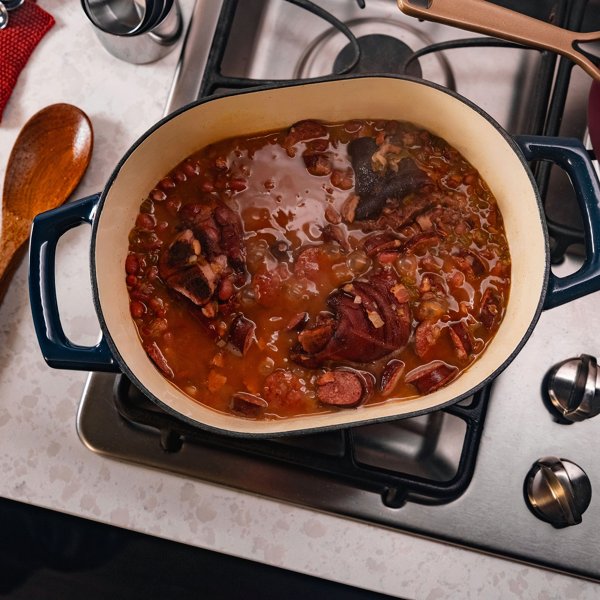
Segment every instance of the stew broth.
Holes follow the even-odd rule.
[[[511,264],[502,218],[493,195],[475,169],[445,141],[407,122],[355,120],[343,123],[301,122],[286,130],[224,140],[200,150],[171,171],[144,200],[129,239],[126,273],[131,313],[146,351],[162,374],[192,398],[215,409],[252,418],[280,418],[411,397],[432,392],[460,375],[483,351],[499,327],[509,295]]]

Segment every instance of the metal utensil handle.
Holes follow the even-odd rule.
[[[421,19],[438,22],[520,43],[540,49],[554,51],[567,57],[579,65],[593,78],[600,80],[600,56],[591,47],[589,53],[580,47],[595,42],[600,42],[600,31],[585,33],[574,32],[542,21],[483,0],[396,0],[402,13]],[[589,56],[594,56],[598,62],[594,62]]]
[[[582,217],[586,250],[586,257],[580,269],[570,275],[559,277],[550,272],[544,309],[553,308],[593,292],[600,290],[600,185],[587,151],[578,139],[537,136],[516,136],[515,139],[521,148],[527,160],[549,160],[565,170],[571,181]]]
[[[56,245],[61,236],[69,230],[84,223],[92,223],[95,216],[100,194],[96,194],[36,216],[32,224],[30,250],[29,289],[33,320],[40,347],[45,360],[50,367],[91,371],[119,371],[104,336],[100,340],[96,346],[88,347],[73,344],[66,336],[61,324],[56,295],[55,266]]]

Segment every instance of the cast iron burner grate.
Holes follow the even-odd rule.
[[[232,452],[241,452],[261,460],[284,465],[288,468],[306,470],[348,483],[354,488],[380,494],[385,507],[397,508],[410,501],[426,504],[444,504],[457,499],[467,488],[473,474],[490,392],[489,385],[464,402],[442,409],[440,413],[458,418],[465,423],[465,434],[456,471],[450,479],[433,476],[428,477],[397,471],[367,463],[359,458],[358,448],[362,447],[359,437],[360,427],[270,439],[232,437],[199,429],[163,411],[139,391],[123,374],[115,380],[114,399],[118,414],[132,426],[154,431],[156,441],[164,452],[174,454],[180,452],[186,444]],[[435,440],[429,440],[429,445],[420,451],[420,460],[427,460],[426,454],[435,452]]]
[[[416,59],[408,67],[404,66],[406,59],[413,54],[413,50],[406,44],[400,40],[389,35],[371,34],[357,38],[360,54],[359,60],[355,67],[351,69],[350,73],[395,73],[400,74],[405,73],[417,77],[422,77],[422,70]],[[352,61],[354,48],[349,42],[341,51],[334,62],[333,68],[336,73],[344,71],[344,66]]]

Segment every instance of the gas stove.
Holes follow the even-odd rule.
[[[600,466],[593,443],[600,437],[600,419],[595,419],[596,356],[600,356],[600,345],[595,332],[600,323],[598,293],[544,313],[528,343],[507,370],[490,386],[460,404],[420,417],[324,433],[272,440],[243,440],[199,431],[162,412],[121,375],[90,374],[79,407],[77,423],[81,439],[93,452],[305,506],[410,532],[600,580],[600,562],[597,557],[600,540],[600,503],[590,495],[600,484]],[[573,136],[586,139],[585,111],[590,79],[566,59],[404,16],[392,0],[366,0],[364,9],[351,0],[321,0],[318,6],[304,0],[197,0],[166,112],[206,95],[278,82],[339,74],[360,54],[355,72],[407,73],[451,87],[484,109],[511,133]],[[579,267],[583,240],[568,178],[558,169],[544,163],[532,165],[546,208],[556,273],[563,276]],[[496,3],[567,28],[583,31],[600,30],[600,0],[503,0]]]

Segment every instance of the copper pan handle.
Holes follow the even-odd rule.
[[[402,13],[421,19],[438,22],[524,44],[535,48],[553,51],[564,55],[579,65],[591,76],[600,81],[600,31],[585,33],[574,32],[496,5],[484,0],[396,0]]]

